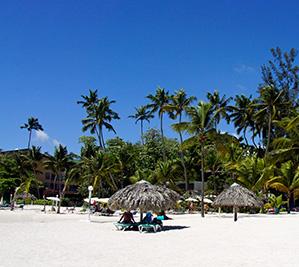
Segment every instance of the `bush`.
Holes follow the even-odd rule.
[[[23,199],[19,199],[15,202],[19,205],[21,204],[30,205],[30,204],[37,205],[44,205],[45,201],[44,199],[38,199],[33,201],[30,199],[21,200]],[[46,205],[52,205],[52,201],[50,200],[46,200]]]

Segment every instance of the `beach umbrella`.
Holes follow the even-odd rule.
[[[233,183],[229,188],[225,190],[220,194],[218,195],[213,203],[214,206],[219,207],[224,206],[229,207],[233,207],[234,213],[234,221],[237,221],[237,211],[238,207],[259,207],[263,204],[262,203],[254,193],[246,188],[236,183]]]
[[[212,204],[213,202],[213,201],[207,198],[204,198],[204,203],[208,204]],[[201,198],[199,198],[199,201],[201,201]]]
[[[198,200],[194,198],[190,197],[186,199],[185,200],[185,201],[190,202],[198,202]]]
[[[47,197],[48,201],[49,200],[60,202],[60,199],[57,197]]]
[[[115,210],[119,209],[134,210],[139,209],[141,217],[143,212],[151,210],[153,211],[164,210],[175,207],[176,203],[180,198],[179,194],[172,190],[165,187],[150,184],[149,182],[142,180],[132,185],[129,185],[122,189],[118,191],[113,195],[109,198],[108,205],[110,209]]]

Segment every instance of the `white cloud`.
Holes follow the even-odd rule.
[[[43,143],[49,140],[49,137],[47,133],[43,131],[37,130],[39,131],[35,131],[35,139],[38,141]]]
[[[237,65],[233,68],[235,72],[240,73],[238,74],[247,73],[251,73],[255,71],[256,70],[252,67],[244,64],[241,64]]]
[[[52,142],[55,147],[57,147],[61,144],[62,146],[62,143],[56,139],[53,139]]]

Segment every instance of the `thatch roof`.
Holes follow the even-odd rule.
[[[228,206],[239,207],[243,206],[243,207],[247,206],[252,207],[258,207],[262,205],[261,201],[258,198],[253,192],[247,189],[236,183],[232,184],[228,189],[224,190],[221,194],[217,196],[213,203],[214,206]]]
[[[109,208],[114,210],[119,209],[123,209],[132,210],[139,209],[141,212],[150,210],[155,211],[163,209],[168,209],[174,207],[176,203],[180,197],[178,193],[165,187],[162,187],[150,184],[149,182],[143,180],[138,182],[133,185],[130,185],[120,190],[110,197],[108,204]]]

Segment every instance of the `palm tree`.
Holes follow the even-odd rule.
[[[164,139],[163,124],[163,115],[166,111],[165,107],[168,105],[170,99],[169,92],[167,91],[163,88],[158,87],[156,90],[155,96],[151,94],[146,97],[152,102],[147,106],[151,109],[152,114],[153,113],[157,111],[158,111],[158,115],[160,119],[160,129],[162,137],[163,149],[163,158],[164,162],[166,160],[165,149]]]
[[[94,191],[101,190],[103,189],[103,182],[105,182],[113,191],[117,190],[117,185],[112,176],[111,173],[116,173],[119,169],[117,165],[113,159],[111,155],[106,152],[98,151],[95,155],[88,158],[84,156],[81,161],[82,169],[82,179],[88,181],[88,184],[92,184],[94,188]]]
[[[180,128],[188,131],[193,136],[185,141],[186,144],[190,143],[195,144],[199,143],[200,147],[201,161],[201,216],[204,217],[204,173],[205,147],[209,134],[215,132],[214,126],[217,113],[213,112],[213,108],[211,103],[207,103],[200,101],[196,107],[191,107],[187,109],[187,114],[191,120],[190,122],[181,122]]]
[[[170,102],[169,104],[165,106],[165,110],[166,110],[172,115],[171,118],[176,119],[178,116],[178,125],[180,125],[182,121],[182,116],[183,114],[190,105],[196,98],[195,96],[188,97],[184,89],[179,89],[181,90],[176,91],[174,95],[171,97]],[[186,166],[184,160],[184,156],[182,148],[183,139],[182,135],[182,131],[178,128],[177,130],[179,134],[181,148],[180,151],[180,156],[184,173],[185,185],[185,190],[187,191],[189,186],[188,181]],[[175,125],[173,125],[174,130],[175,129]]]
[[[265,154],[267,155],[268,154],[271,141],[272,132],[273,120],[280,118],[279,110],[285,106],[289,104],[290,103],[283,103],[283,94],[286,92],[282,90],[280,91],[272,86],[267,86],[260,88],[260,97],[258,98],[258,102],[253,105],[257,108],[257,112],[255,115],[256,119],[263,121],[267,120],[267,128],[265,129],[267,133],[267,137],[266,150]]]
[[[263,175],[266,168],[266,166],[265,162],[263,158],[259,158],[256,156],[252,156],[250,157],[246,157],[242,160],[235,163],[235,165],[230,170],[234,170],[237,176],[237,181],[250,190],[254,191],[258,193],[260,189],[265,189],[262,187],[266,184],[262,180],[267,177]]]
[[[28,183],[28,190],[31,186],[31,184],[35,184],[37,188],[37,193],[39,198],[40,196],[40,190],[39,190],[41,182],[38,179],[38,174],[40,174],[42,172],[38,170],[39,165],[43,158],[43,154],[41,152],[41,147],[32,146],[32,147],[28,152],[28,153],[23,155],[23,159],[28,165],[33,175],[29,176],[32,177],[27,181],[31,181]]]
[[[72,154],[68,154],[67,148],[63,146],[61,144],[57,147],[55,147],[54,156],[50,156],[48,160],[45,161],[45,167],[48,169],[52,170],[55,176],[54,181],[54,189],[57,179],[60,179],[60,183],[58,185],[59,193],[59,197],[62,198],[61,189],[62,180],[65,179],[66,172],[68,171],[72,164],[73,155]],[[60,213],[60,210],[61,202],[59,202],[57,213]]]
[[[299,162],[299,114],[298,116],[291,118],[286,117],[280,121],[275,121],[275,125],[276,124],[286,132],[285,136],[273,139],[273,144],[274,150],[270,153],[273,158],[276,159],[281,162],[291,160],[295,162]]]
[[[82,95],[80,96],[84,99],[80,101],[77,101],[77,104],[81,104],[83,108],[87,109],[85,110],[90,110],[92,111],[94,107],[97,103],[99,99],[98,97],[97,90],[89,90],[89,96],[86,96]]]
[[[39,125],[38,118],[30,117],[29,119],[28,117],[28,122],[21,126],[20,128],[23,129],[27,129],[29,132],[28,149],[30,148],[32,133],[33,130],[39,131],[43,131],[43,128],[40,123]]]
[[[228,103],[231,101],[232,97],[226,98],[225,94],[224,96],[220,98],[219,92],[217,90],[212,93],[214,94],[209,93],[208,92],[207,97],[213,108],[216,113],[217,110],[217,114],[215,118],[215,129],[217,129],[217,126],[220,122],[221,118],[224,118],[229,124],[230,118],[230,117],[228,114]]]
[[[177,180],[178,182],[178,177],[180,177],[179,164],[174,160],[169,160],[165,162],[163,161],[158,162],[156,167],[151,174],[150,177],[152,183],[157,183],[163,185],[167,184],[166,185],[171,188],[175,190],[179,190],[179,189],[176,184]]]
[[[110,131],[116,132],[111,123],[111,121],[116,119],[120,119],[118,114],[110,108],[111,103],[112,104],[116,102],[114,100],[110,101],[107,96],[103,98],[99,99],[96,104],[92,104],[92,105],[86,108],[86,109],[88,116],[82,120],[83,126],[82,130],[84,132],[88,130],[93,134],[96,133],[99,143],[100,147],[105,149],[105,141],[103,135],[103,127],[104,127]]]
[[[145,121],[150,122],[150,119],[154,117],[150,111],[149,111],[147,106],[142,106],[138,108],[135,108],[136,113],[134,115],[130,115],[129,118],[137,119],[135,121],[135,123],[139,123],[137,122],[140,121],[141,131],[141,140],[143,145],[144,145],[143,134],[144,136],[143,129],[143,122]]]
[[[234,100],[235,100],[235,105],[233,106],[228,107],[228,108],[230,112],[230,118],[234,122],[234,126],[238,135],[242,132],[243,134],[243,139],[244,139],[247,146],[248,146],[248,141],[246,135],[247,130],[249,127],[252,131],[252,140],[254,145],[255,143],[254,139],[256,132],[255,133],[256,126],[255,128],[254,113],[255,111],[251,99],[243,95],[237,95]]]
[[[281,163],[281,167],[278,171],[278,175],[271,178],[267,183],[270,188],[273,188],[281,192],[286,193],[288,202],[288,213],[290,213],[290,210],[292,205],[292,201],[297,198],[299,197],[299,169],[298,164],[293,163],[292,161],[289,161],[282,164]]]

